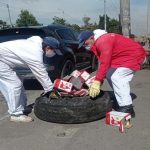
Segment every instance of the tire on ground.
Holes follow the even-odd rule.
[[[102,90],[101,94],[95,99],[93,100],[88,96],[82,97],[78,97],[68,98],[70,97],[61,98],[57,100],[53,99],[49,99],[45,97],[40,97],[36,99],[34,107],[34,112],[37,117],[38,118],[45,121],[49,122],[60,123],[68,124],[79,123],[84,123],[93,121],[104,118],[106,113],[106,112],[111,111],[112,107],[112,102],[108,93],[109,92],[103,92]]]

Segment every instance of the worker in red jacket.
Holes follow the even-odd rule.
[[[105,77],[108,81],[108,82],[114,91],[115,96],[117,100],[119,107],[117,111],[121,112],[130,113],[132,117],[135,117],[135,114],[132,103],[132,99],[130,95],[130,87],[129,83],[132,79],[136,71],[140,69],[146,55],[146,52],[142,46],[136,42],[131,39],[118,34],[112,33],[107,33],[106,31],[99,29],[97,29],[92,32],[90,31],[84,31],[80,33],[79,38],[79,49],[81,46],[85,46],[85,48],[89,49],[95,54],[98,59],[100,63],[100,66],[96,74],[96,76],[95,80],[89,89],[89,95],[94,98],[95,97],[100,93],[101,86]]]

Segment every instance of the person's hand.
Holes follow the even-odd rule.
[[[45,92],[41,94],[41,97],[45,97],[55,99],[59,98],[60,96],[59,92],[55,90],[50,91],[46,92]]]
[[[96,80],[92,83],[92,84],[89,89],[89,96],[93,98],[99,95],[101,86],[101,82]]]
[[[46,92],[41,93],[40,97],[41,95],[41,97],[45,97],[49,98],[50,94],[52,91],[50,91]]]

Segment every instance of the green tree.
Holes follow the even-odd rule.
[[[104,16],[99,16],[99,22],[98,26],[100,29],[104,29]],[[108,20],[108,16],[106,16],[106,19]],[[108,21],[106,21],[107,24]]]
[[[65,19],[63,18],[58,17],[54,16],[53,21],[52,25],[53,24],[57,24],[66,25],[67,24]]]
[[[73,24],[68,26],[72,27],[75,31],[79,32],[77,31],[80,31],[80,26],[76,24]]]
[[[5,28],[5,27],[7,23],[1,20],[0,21],[0,28]]]
[[[2,20],[0,20],[0,29],[3,29],[11,27],[9,26],[11,25],[6,24],[8,23]]]
[[[82,19],[84,23],[84,26],[88,26],[90,23],[89,22],[91,18],[89,17],[83,17]]]
[[[52,24],[58,24],[67,26],[72,28],[76,31],[78,31],[76,32],[80,31],[80,26],[76,24],[71,24],[67,23],[67,22],[64,18],[60,18],[60,17],[55,16],[54,15]]]
[[[108,32],[121,33],[120,27],[120,23],[115,19],[111,19],[108,25],[109,25],[108,28]]]
[[[98,27],[96,21],[94,24],[89,22],[91,19],[90,17],[83,17],[82,19],[84,23],[84,26],[81,27],[82,30],[93,30],[97,28]]]
[[[114,19],[112,19],[106,15],[106,20],[107,28],[107,32],[120,33],[121,33],[120,24],[120,22],[118,20]],[[99,16],[99,21],[98,28],[103,29],[104,29],[104,14],[103,16]]]
[[[94,30],[98,28],[98,24],[96,22],[92,24],[91,23],[90,28],[92,30]]]
[[[34,16],[27,10],[21,10],[21,13],[16,21],[16,26],[20,27],[25,26],[35,26],[40,25]]]

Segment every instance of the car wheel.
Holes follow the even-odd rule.
[[[66,75],[70,75],[74,69],[75,67],[74,63],[71,61],[73,60],[67,59],[63,64],[60,77],[62,78],[66,76]]]
[[[91,64],[91,68],[90,71],[93,72],[97,70],[99,65],[99,64],[98,60],[96,56],[93,56]]]
[[[111,111],[112,109],[112,102],[111,100],[108,92],[101,92],[100,96],[94,100],[90,99],[90,97],[89,96],[81,97],[71,97],[73,98],[67,97],[56,99],[51,99],[44,97],[40,97],[36,99],[34,107],[34,112],[37,117],[38,118],[44,121],[58,123],[71,123],[69,124],[76,123],[84,123],[94,121],[102,118],[105,117],[106,112]]]

